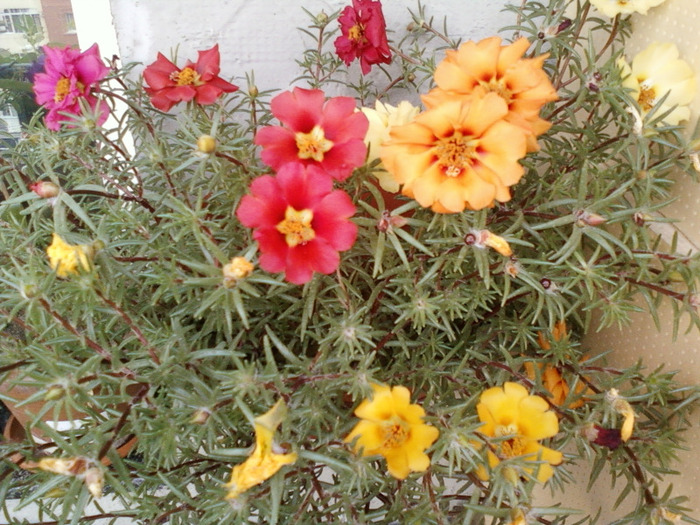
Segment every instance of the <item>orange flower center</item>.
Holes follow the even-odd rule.
[[[508,425],[500,425],[496,427],[494,433],[496,437],[513,436],[512,438],[505,440],[499,444],[500,457],[510,458],[523,455],[525,449],[526,439],[519,435],[518,429],[516,425],[512,423]]]
[[[199,74],[195,70],[190,67],[186,67],[180,71],[175,71],[170,74],[170,80],[174,81],[178,86],[189,85],[200,85],[201,83]]]
[[[305,209],[298,211],[291,206],[287,206],[284,219],[276,225],[276,229],[285,236],[285,240],[289,247],[295,247],[300,244],[304,244],[309,241],[315,239],[315,233],[311,225],[313,218],[313,211],[309,209]]]
[[[656,97],[656,93],[653,86],[648,85],[648,82],[640,80],[640,90],[638,98],[638,102],[643,111],[650,111],[653,107],[655,103]]]
[[[57,103],[63,101],[70,91],[70,79],[66,77],[61,77],[56,84],[55,90],[54,101]],[[78,82],[78,87],[82,86]]]
[[[366,40],[364,33],[364,28],[361,24],[357,24],[353,26],[348,30],[348,37],[351,41],[356,42],[365,42]]]
[[[499,95],[509,106],[513,99],[513,93],[506,84],[503,79],[498,79],[494,77],[489,82],[480,81],[480,85],[484,87],[488,92],[493,92]]]
[[[383,434],[383,448],[391,449],[399,447],[403,445],[407,439],[409,433],[405,424],[401,421],[391,421],[383,426],[382,430]]]
[[[296,145],[298,149],[298,157],[301,159],[312,159],[317,162],[323,161],[325,153],[329,151],[333,147],[334,143],[326,139],[322,128],[317,124],[309,133],[297,132],[295,136]]]
[[[447,177],[456,177],[462,174],[463,169],[472,165],[477,158],[477,141],[463,135],[461,131],[455,131],[452,136],[440,139],[435,148],[438,159],[438,163]]]

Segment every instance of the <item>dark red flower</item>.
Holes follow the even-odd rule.
[[[326,101],[323,91],[295,88],[290,92],[284,92],[271,100],[271,112],[286,126],[267,126],[260,129],[255,136],[254,143],[263,147],[261,160],[276,170],[288,163],[293,162],[320,167],[335,179],[342,181],[348,177],[354,169],[364,163],[367,150],[364,139],[369,124],[365,115],[357,110],[354,99],[347,97],[335,97]]]
[[[208,50],[199,51],[196,64],[188,60],[182,70],[159,52],[155,62],[146,67],[143,74],[148,87],[144,88],[150,97],[154,107],[163,111],[168,111],[177,103],[194,99],[198,104],[205,105],[212,104],[224,93],[236,92],[238,87],[222,79],[218,76],[220,69],[220,55],[218,44]]]
[[[332,178],[315,166],[306,167],[299,163],[288,163],[281,168],[276,176],[264,175],[253,180],[250,187],[251,193],[244,196],[235,214],[243,225],[255,229],[253,236],[258,242],[261,254],[259,261],[260,267],[269,272],[285,272],[285,279],[295,284],[302,284],[311,280],[314,271],[328,275],[337,269],[340,259],[338,252],[347,250],[354,244],[357,233],[357,226],[349,220],[356,210],[348,194],[341,190],[332,190]]]
[[[360,59],[362,73],[366,75],[374,64],[391,62],[391,54],[386,35],[386,24],[383,16],[381,2],[372,0],[353,0],[353,5],[345,8],[340,14],[339,21],[342,35],[334,41],[337,55],[348,65],[356,58]]]

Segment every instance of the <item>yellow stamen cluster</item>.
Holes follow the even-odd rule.
[[[169,78],[179,86],[192,85],[201,85],[200,75],[193,69],[189,67],[186,67],[179,71],[172,72]]]
[[[322,128],[317,124],[309,133],[299,132],[295,133],[295,139],[298,150],[298,157],[301,159],[311,159],[317,162],[322,162],[324,158],[324,154],[328,152],[333,146],[333,142],[326,139]]]
[[[70,79],[66,77],[61,77],[56,84],[54,99],[54,102],[58,103],[64,100],[70,91]]]
[[[466,167],[470,166],[476,157],[476,145],[474,140],[470,140],[468,136],[464,136],[461,131],[456,131],[453,135],[440,140],[435,147],[435,152],[438,159],[438,163],[441,167],[445,175],[449,177],[458,177]]]
[[[288,246],[293,248],[300,244],[303,244],[315,238],[315,232],[312,227],[313,215],[313,211],[309,209],[299,210],[295,210],[292,206],[288,206],[285,212],[285,219],[276,225],[276,229],[285,236],[285,240]]]

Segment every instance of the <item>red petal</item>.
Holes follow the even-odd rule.
[[[331,192],[332,188],[332,180],[327,173],[314,166],[310,166],[306,167],[300,163],[295,162],[293,163],[288,163],[281,167],[278,173],[277,178],[278,183],[285,200],[296,210],[309,209],[314,210],[321,201],[322,198]]]
[[[207,82],[211,79],[217,76],[220,70],[220,56],[218,44],[215,44],[211,49],[203,51],[198,51],[198,58],[194,68],[202,77],[202,81]]]
[[[322,115],[322,110],[325,96],[322,90],[309,90],[301,88],[294,88],[293,92],[284,92],[272,99],[270,104],[271,112],[283,123],[294,131],[309,132],[317,124],[321,121]]]

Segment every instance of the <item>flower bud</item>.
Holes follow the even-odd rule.
[[[60,187],[52,182],[48,181],[37,181],[29,185],[30,189],[41,198],[52,198],[56,197],[59,193],[61,189]]]
[[[201,408],[196,410],[190,419],[190,424],[201,425],[205,424],[209,418],[211,414],[210,410],[206,408]]]
[[[316,17],[316,23],[320,25],[324,25],[328,23],[329,18],[325,11],[321,11]]]
[[[47,401],[53,400],[57,400],[61,398],[65,395],[65,388],[61,385],[51,385],[48,389],[43,399]]]
[[[259,95],[259,91],[256,85],[251,85],[248,91],[250,98],[255,98]]]
[[[231,261],[223,267],[224,286],[228,288],[233,287],[237,281],[246,277],[251,274],[254,268],[254,265],[244,257],[238,256],[231,259]]]
[[[197,147],[198,151],[205,154],[209,154],[214,152],[217,146],[217,142],[215,138],[209,135],[203,135],[198,138],[197,143]]]

